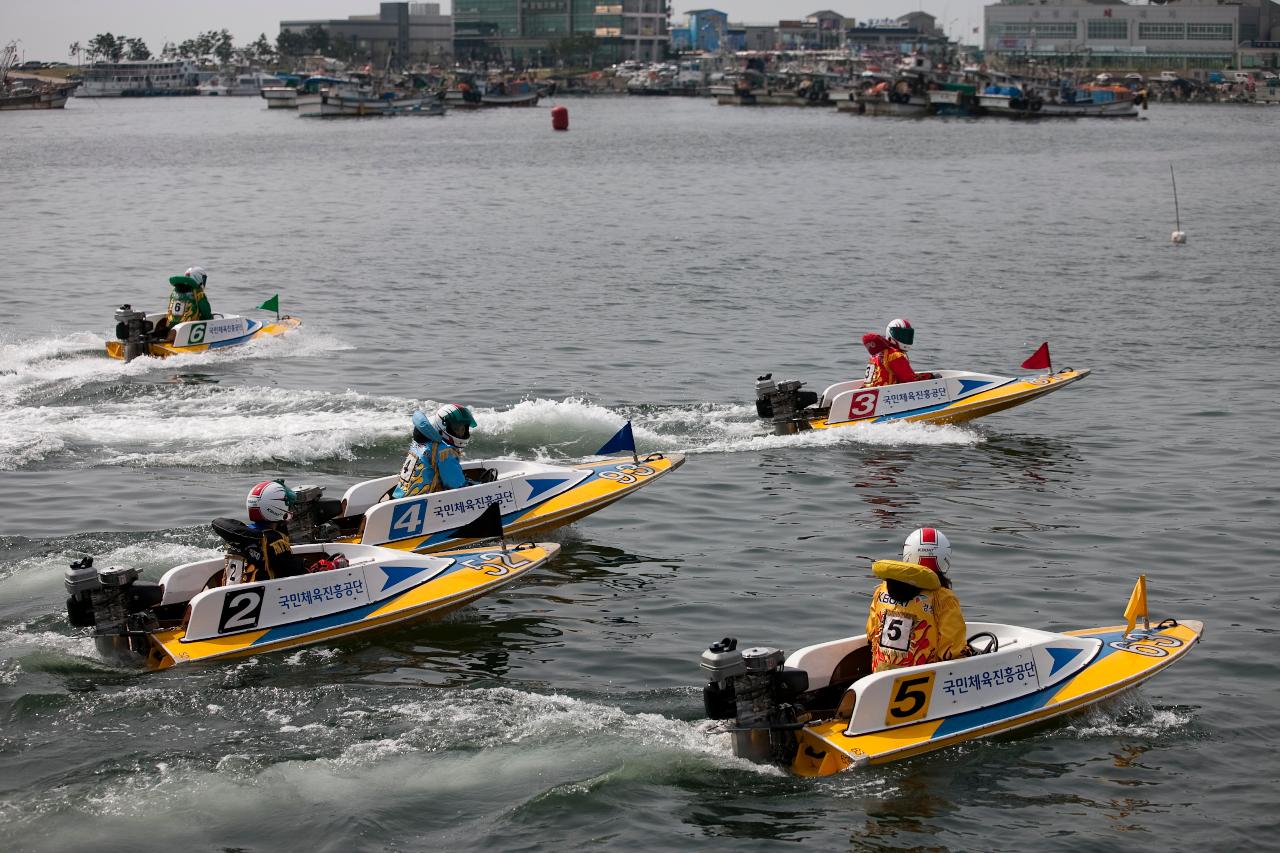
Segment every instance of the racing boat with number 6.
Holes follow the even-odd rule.
[[[1101,701],[1135,686],[1183,657],[1202,636],[1203,626],[1199,621],[1166,619],[1152,626],[1146,616],[1145,579],[1140,578],[1125,614],[1129,624],[1060,633],[995,623],[969,623],[971,657],[872,673],[867,636],[859,635],[808,646],[789,655],[767,646],[738,651],[736,639],[726,637],[702,654],[701,667],[711,680],[704,690],[706,713],[713,719],[732,720],[733,751],[741,757],[780,764],[800,776],[826,776],[852,767],[886,763],[1056,718]],[[1141,615],[1143,627],[1136,627],[1135,616]]]

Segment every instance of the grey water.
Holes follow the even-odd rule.
[[[1277,782],[1277,403],[1280,399],[1275,140],[1280,110],[1156,105],[1136,121],[898,121],[807,110],[730,108],[687,99],[569,100],[571,131],[554,134],[546,108],[326,123],[266,109],[259,99],[74,101],[63,111],[6,114],[0,126],[0,813],[6,850],[328,850],[770,849],[1063,850],[1240,849],[1273,830]],[[473,405],[480,423],[469,454],[577,461],[632,419],[641,451],[685,451],[689,463],[652,487],[549,537],[564,549],[547,571],[445,618],[384,634],[198,669],[145,673],[107,665],[63,619],[62,568],[81,554],[158,573],[217,551],[209,519],[238,513],[248,487],[265,476],[341,487],[398,468],[414,407],[444,400]],[[1080,716],[886,766],[808,782],[733,758],[726,733],[702,718],[698,654],[722,635],[785,649],[861,631],[873,580],[861,555],[893,556],[912,528],[936,524],[954,543],[953,577],[967,618],[1065,630],[1118,623],[1136,575],[1146,573],[1153,616],[1204,620],[1204,644],[1137,690]],[[914,365],[1008,373],[1047,339],[1056,365],[1093,368],[1087,380],[1032,404],[959,427],[892,425],[777,438],[753,418],[752,380],[765,370],[821,385],[862,373],[859,337],[900,315],[918,327]],[[297,334],[232,352],[123,366],[102,354],[116,305],[162,306],[169,276],[196,262],[209,269],[213,310],[245,314],[272,294],[304,324]],[[1187,246],[1174,246],[1169,163],[1175,167]]]

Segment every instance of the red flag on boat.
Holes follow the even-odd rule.
[[[1032,369],[1036,370],[1045,369],[1051,369],[1051,362],[1047,340],[1035,352],[1035,353],[1022,363],[1021,367],[1025,369]]]

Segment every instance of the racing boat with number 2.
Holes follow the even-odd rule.
[[[711,680],[703,692],[709,718],[734,721],[731,730],[735,755],[764,763],[777,763],[804,777],[825,776],[853,767],[882,764],[1056,718],[1094,704],[1137,685],[1183,657],[1202,636],[1203,626],[1199,621],[1166,619],[1151,626],[1147,617],[1145,578],[1139,578],[1125,613],[1129,624],[1059,633],[996,623],[968,623],[970,657],[871,673],[868,637],[860,635],[807,646],[789,655],[767,646],[738,651],[736,639],[726,637],[702,654],[701,667]]]
[[[64,575],[69,620],[73,626],[92,628],[98,650],[112,661],[139,662],[154,670],[297,648],[445,613],[515,581],[549,561],[560,549],[553,543],[467,549],[444,555],[426,556],[364,545],[330,543],[322,545],[294,545],[291,552],[309,566],[309,573],[260,582],[226,583],[229,556],[188,563],[168,569],[156,584],[140,581],[138,569],[114,567],[94,570],[92,557],[73,564]]]

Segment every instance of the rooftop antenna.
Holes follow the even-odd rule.
[[[1179,209],[1177,197],[1176,184],[1176,179],[1172,162],[1170,165],[1171,177],[1175,207],[1175,218],[1176,230],[1172,232],[1171,239],[1171,244],[1186,244],[1186,236],[1185,232],[1181,230]]]

